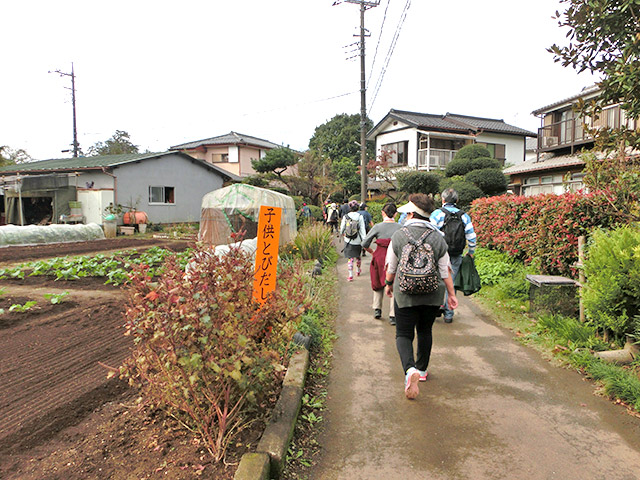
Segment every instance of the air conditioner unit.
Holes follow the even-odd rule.
[[[548,136],[543,138],[545,147],[550,147],[558,144],[558,137],[552,136]]]

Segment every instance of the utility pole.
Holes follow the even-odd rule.
[[[79,151],[79,146],[77,138],[76,108],[75,91],[75,78],[73,62],[72,61],[72,66],[71,73],[67,73],[59,70],[55,70],[55,73],[57,73],[61,76],[67,76],[71,77],[72,106],[73,110],[73,157],[78,157]]]
[[[361,202],[365,201],[367,197],[368,185],[367,187],[368,178],[366,164],[366,121],[367,117],[366,110],[366,83],[365,60],[365,39],[366,35],[365,22],[365,10],[379,5],[379,0],[344,0],[346,3],[360,4],[360,95],[361,99],[360,120],[360,136],[361,170]],[[341,3],[337,0],[334,5]]]

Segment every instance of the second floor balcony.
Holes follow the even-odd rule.
[[[603,109],[598,118],[574,116],[573,110],[546,114],[561,119],[538,129],[538,150],[543,152],[569,148],[572,153],[580,147],[593,142],[592,131],[604,128],[635,128],[635,122],[627,117],[624,111],[617,105]]]
[[[431,148],[429,149],[422,149],[418,150],[418,169],[430,171],[437,170],[444,170],[446,166],[454,157],[458,150],[452,150]]]

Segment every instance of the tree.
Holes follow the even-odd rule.
[[[358,166],[361,164],[360,149],[360,115],[338,114],[326,123],[316,127],[315,131],[309,142],[309,149],[318,151],[322,157],[331,161],[339,161],[346,157]],[[375,158],[375,147],[373,142],[367,142],[367,159]],[[370,119],[366,119],[366,126],[367,131],[373,127],[373,123]]]
[[[132,154],[139,153],[139,147],[135,145],[131,142],[129,133],[125,131],[117,130],[116,131],[113,136],[104,142],[98,142],[89,148],[88,152],[88,156],[114,155],[125,154]]]
[[[473,170],[465,175],[465,181],[474,184],[481,189],[484,194],[491,196],[505,193],[507,188],[508,182],[506,177],[499,168],[484,168]]]
[[[598,84],[602,92],[594,102],[581,103],[578,107],[583,116],[597,116],[603,106],[619,103],[629,118],[636,119],[640,118],[640,3],[636,0],[560,0],[568,6],[563,13],[556,12],[559,26],[568,28],[569,46],[559,46],[555,44],[547,50],[554,54],[554,62],[561,62],[563,66],[571,66],[579,72],[587,71],[602,75],[602,79]],[[593,132],[598,148],[605,149],[622,148],[621,145],[640,146],[640,133],[623,126],[617,129],[603,129]]]
[[[458,194],[458,200],[457,204],[460,208],[465,209],[469,208],[473,200],[484,197],[483,191],[479,187],[472,183],[466,181],[460,177],[444,178],[440,184],[440,189],[443,191],[448,188],[453,188]]]
[[[27,154],[25,150],[21,149],[13,149],[7,146],[0,146],[0,166],[4,166],[9,165],[18,164],[30,161],[31,157]]]
[[[418,171],[407,171],[398,173],[397,178],[399,190],[408,194],[417,193],[422,193],[434,195],[440,191],[439,188],[440,181],[442,177],[438,173]]]
[[[336,181],[336,182],[344,191],[347,197],[357,192],[359,192],[361,179],[358,172],[358,168],[349,158],[345,157],[332,163],[331,169],[332,175]]]
[[[282,174],[287,170],[287,168],[296,164],[298,160],[296,153],[288,147],[282,147],[269,150],[262,159],[252,159],[251,162],[253,168],[256,172],[264,174],[275,174],[282,183],[288,187],[288,183]]]

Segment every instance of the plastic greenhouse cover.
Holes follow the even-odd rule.
[[[255,238],[257,230],[257,224],[260,206],[265,205],[282,208],[280,243],[282,245],[294,239],[297,233],[295,204],[291,197],[277,192],[245,184],[236,184],[207,193],[203,198],[202,203],[199,239],[207,244],[222,245],[229,243],[230,235],[241,230],[246,230],[247,234],[246,238]]]
[[[0,247],[16,245],[27,245],[56,243],[75,242],[95,240],[106,238],[102,229],[98,224],[92,223],[87,225],[81,224],[55,224],[43,226],[33,225],[24,226],[8,225],[0,226]]]

